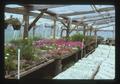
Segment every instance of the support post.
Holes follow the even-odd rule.
[[[66,32],[66,41],[68,41],[70,31],[70,27],[72,22],[72,20],[71,18],[68,22],[68,24]]]
[[[62,60],[60,59],[56,59],[55,62],[55,75],[58,75],[61,71],[62,73]]]
[[[60,37],[61,35],[61,39],[63,35],[63,31],[66,31],[66,29],[62,29],[61,32]]]
[[[29,20],[29,15],[28,14],[29,10],[28,12],[27,7],[25,7],[25,12],[23,16],[23,18],[25,22],[24,31],[23,35],[23,39],[26,39],[24,38],[28,37],[28,32]]]
[[[33,39],[35,36],[35,25],[34,23],[33,30]]]
[[[83,32],[84,37],[86,34],[86,26],[84,24],[83,29],[84,27]]]
[[[57,38],[56,37],[56,19],[57,19],[54,15],[53,18],[54,23],[53,28],[53,39]]]
[[[68,41],[69,33],[69,24],[68,22],[68,26],[66,30],[66,41]]]
[[[78,33],[78,25],[76,25],[72,30],[71,28],[69,35],[72,31],[77,30],[77,34]],[[75,29],[76,27],[77,29]]]
[[[95,48],[97,47],[97,33],[96,28],[94,32],[94,33],[96,41]]]
[[[75,62],[77,62],[79,58],[78,59],[79,53],[78,51],[75,55]]]
[[[67,25],[62,21],[59,21],[64,25],[67,29]]]
[[[79,33],[78,30],[78,25],[77,28],[77,33]]]
[[[90,35],[91,37],[92,28],[91,26],[90,29]]]
[[[30,30],[38,20],[42,17],[44,13],[47,9],[42,10],[41,12],[34,20],[29,26],[28,30]]]
[[[82,26],[84,27],[83,35],[86,36],[86,25]],[[86,53],[85,50],[86,48],[85,46],[83,49],[83,57]],[[85,37],[84,40],[84,45],[86,46],[86,41],[85,43],[86,39]]]
[[[84,46],[81,51],[81,59],[83,57],[84,53]],[[84,39],[82,39],[82,43],[84,44]]]
[[[113,36],[112,45],[116,44],[115,43],[115,33],[114,29],[115,31],[115,26],[113,26]]]

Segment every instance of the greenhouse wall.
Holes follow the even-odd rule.
[[[14,39],[18,39],[23,37],[22,34],[23,36],[22,32],[23,34],[23,27],[21,27],[21,30],[13,30],[13,27],[10,25],[9,24],[6,30],[5,28],[5,42],[8,42]],[[52,38],[53,37],[51,33],[53,31],[51,30],[53,29],[44,27],[44,24],[41,25],[36,27],[35,32],[35,37],[50,38]],[[112,38],[113,38],[113,32],[109,32],[99,31],[97,32],[97,36],[101,36],[105,38],[103,39]],[[60,30],[61,32],[60,26],[57,26],[56,31],[56,38],[60,38]],[[33,38],[33,27],[29,32],[29,37]],[[73,31],[70,35],[70,36],[76,33],[76,31]],[[67,35],[66,34],[65,30],[63,33],[63,36]],[[83,34],[82,30],[81,32],[80,30],[79,33]],[[94,35],[94,32],[92,32],[91,35]],[[89,34],[91,32],[88,32],[88,36]],[[115,34],[114,37],[115,39]]]

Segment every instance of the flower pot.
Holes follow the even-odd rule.
[[[5,22],[5,23],[10,24],[13,26],[14,30],[20,30],[21,25],[21,21],[20,23],[19,19],[15,18],[8,18],[10,19],[6,19]]]
[[[12,25],[15,31],[16,30],[20,30],[21,25]]]

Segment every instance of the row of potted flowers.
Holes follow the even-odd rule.
[[[55,45],[57,47],[62,46],[75,47],[80,47],[78,48],[82,49],[84,45],[82,42],[78,41],[66,41],[62,39],[53,40],[49,39],[41,39],[43,40],[34,41],[33,44],[35,47],[40,48],[47,46]]]
[[[30,41],[28,40],[21,41],[21,43],[19,42],[13,42],[8,45],[5,45],[5,66],[6,74],[10,74],[12,72],[14,73],[17,69],[17,49],[20,48],[21,50],[21,68],[22,70],[34,64],[49,60],[50,59],[56,59],[54,58],[61,56],[59,57],[70,54],[75,50],[72,48],[76,48],[77,51],[77,47],[78,47],[82,48],[83,46],[84,45],[80,42],[71,42],[73,41],[66,42],[65,40],[61,39],[56,40],[46,39],[42,39],[37,41],[32,42],[30,39]],[[43,49],[44,50],[46,51],[43,53],[41,53]]]

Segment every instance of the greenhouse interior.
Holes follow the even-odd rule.
[[[5,35],[4,51],[5,69],[5,79],[25,79],[29,78],[50,79],[54,80],[63,79],[92,79],[92,80],[99,79],[115,79],[115,9],[114,5],[77,5],[63,5],[29,4],[6,4],[5,7],[4,29]]]

